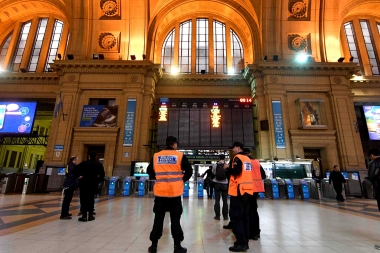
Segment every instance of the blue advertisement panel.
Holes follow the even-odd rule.
[[[116,127],[117,118],[118,110],[118,106],[116,105],[111,106],[99,105],[84,105],[83,107],[81,119],[80,123],[80,127]]]
[[[124,139],[123,146],[132,146],[133,139],[134,125],[135,116],[136,104],[136,99],[128,99],[127,109],[126,116],[125,128],[124,133]]]
[[[276,148],[277,148],[281,149],[286,148],[285,138],[284,131],[283,118],[282,114],[281,101],[272,101],[272,107],[274,123],[274,130],[275,136]]]
[[[32,132],[36,111],[37,102],[0,102],[0,134],[28,134]]]
[[[380,140],[380,106],[363,106],[363,108],[367,125],[368,130],[369,134],[369,139],[372,140]]]

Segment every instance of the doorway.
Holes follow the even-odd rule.
[[[321,159],[320,149],[304,149],[304,158],[307,159],[311,159],[313,160],[312,177],[323,178],[323,170],[322,166]]]
[[[105,149],[105,145],[85,145],[85,154],[83,154],[86,159],[87,159],[89,153],[94,152],[97,154],[97,160],[101,163],[103,164],[104,163]]]

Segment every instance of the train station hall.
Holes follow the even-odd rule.
[[[157,164],[149,165],[157,153],[169,146],[166,138],[173,139],[179,156],[192,170],[191,177],[183,168],[185,180],[181,180],[179,195],[183,206],[181,222],[184,234],[182,245],[188,252],[203,253],[238,251],[274,253],[321,252],[373,252],[380,249],[380,214],[379,179],[376,159],[380,158],[380,0],[43,0],[0,0],[0,252],[147,252],[151,243],[150,236],[155,218],[153,210],[162,178],[152,177],[149,173],[165,166]],[[262,178],[257,181],[263,187],[252,195],[258,204],[260,231],[243,246],[228,225],[232,215],[219,218],[215,200],[220,196],[209,181],[222,156],[232,167],[239,158],[234,149],[243,147],[254,163],[261,165]],[[80,188],[71,186],[69,194],[67,183],[75,167],[71,161],[83,162],[94,155],[104,169],[97,188],[94,215],[85,222],[80,222]],[[172,242],[170,214],[166,213],[162,238],[158,241],[157,252],[172,252],[178,249],[178,242]],[[170,169],[179,168],[178,160],[163,159],[168,164],[176,162]],[[226,200],[231,208],[236,197],[230,194]],[[164,178],[170,186],[174,184],[169,172]],[[62,205],[69,209],[70,216],[61,214]],[[244,174],[251,167],[244,163]],[[63,201],[73,194],[72,202]]]

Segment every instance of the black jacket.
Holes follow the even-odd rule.
[[[64,182],[63,187],[66,188],[71,187],[76,188],[78,185],[78,178],[76,174],[75,176],[76,166],[73,162],[69,162],[69,163],[67,166],[67,168]]]
[[[77,175],[84,177],[79,180],[81,191],[97,192],[98,186],[99,181],[103,180],[105,175],[105,173],[103,165],[99,162],[95,160],[87,160],[89,161],[84,161],[79,164],[78,166]]]
[[[341,184],[346,182],[346,180],[343,175],[342,175],[340,171],[332,171],[330,174],[329,181],[330,185],[332,180],[334,186],[339,186],[343,185]]]
[[[375,174],[380,172],[376,170],[379,169],[380,169],[380,158],[376,158],[376,159],[372,161],[369,165],[368,175],[368,179],[374,184],[375,182],[379,182],[380,180],[379,175],[377,175]]]
[[[188,181],[191,177],[193,173],[193,169],[192,169],[191,165],[185,155],[183,155],[181,162],[181,169],[184,173],[183,180],[184,182]],[[152,180],[154,180],[156,179],[156,175],[155,175],[153,158],[152,158],[147,168],[147,174],[149,174],[149,178]],[[166,150],[174,150],[173,148],[167,147]]]

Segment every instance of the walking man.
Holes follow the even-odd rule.
[[[183,231],[180,224],[180,219],[183,211],[181,197],[184,190],[184,182],[189,180],[193,173],[192,167],[183,153],[177,151],[178,142],[176,138],[177,137],[169,136],[166,139],[166,149],[154,154],[154,156],[147,169],[147,172],[151,178],[155,178],[156,182],[154,186],[155,203],[154,204],[153,211],[155,215],[153,227],[149,237],[152,243],[147,252],[156,253],[157,251],[158,240],[161,238],[163,230],[163,224],[166,212],[170,212],[171,229],[171,233],[174,240],[174,253],[186,253],[187,249],[181,246],[181,243],[184,239]]]
[[[222,211],[223,218],[224,220],[228,220],[228,205],[227,201],[228,193],[228,182],[224,166],[225,164],[225,156],[226,155],[223,154],[219,155],[219,162],[213,166],[212,171],[213,174],[215,175],[213,181],[215,196],[215,200],[214,209],[215,215],[214,219],[216,220],[220,220],[220,198],[222,195],[222,200],[223,204]]]
[[[346,200],[343,198],[342,191],[342,184],[347,182],[346,181],[345,178],[344,178],[339,169],[339,167],[338,165],[334,165],[333,170],[330,174],[329,181],[329,188],[331,184],[331,180],[333,182],[333,186],[335,191],[337,195],[336,197],[337,201],[341,201],[343,202]]]

